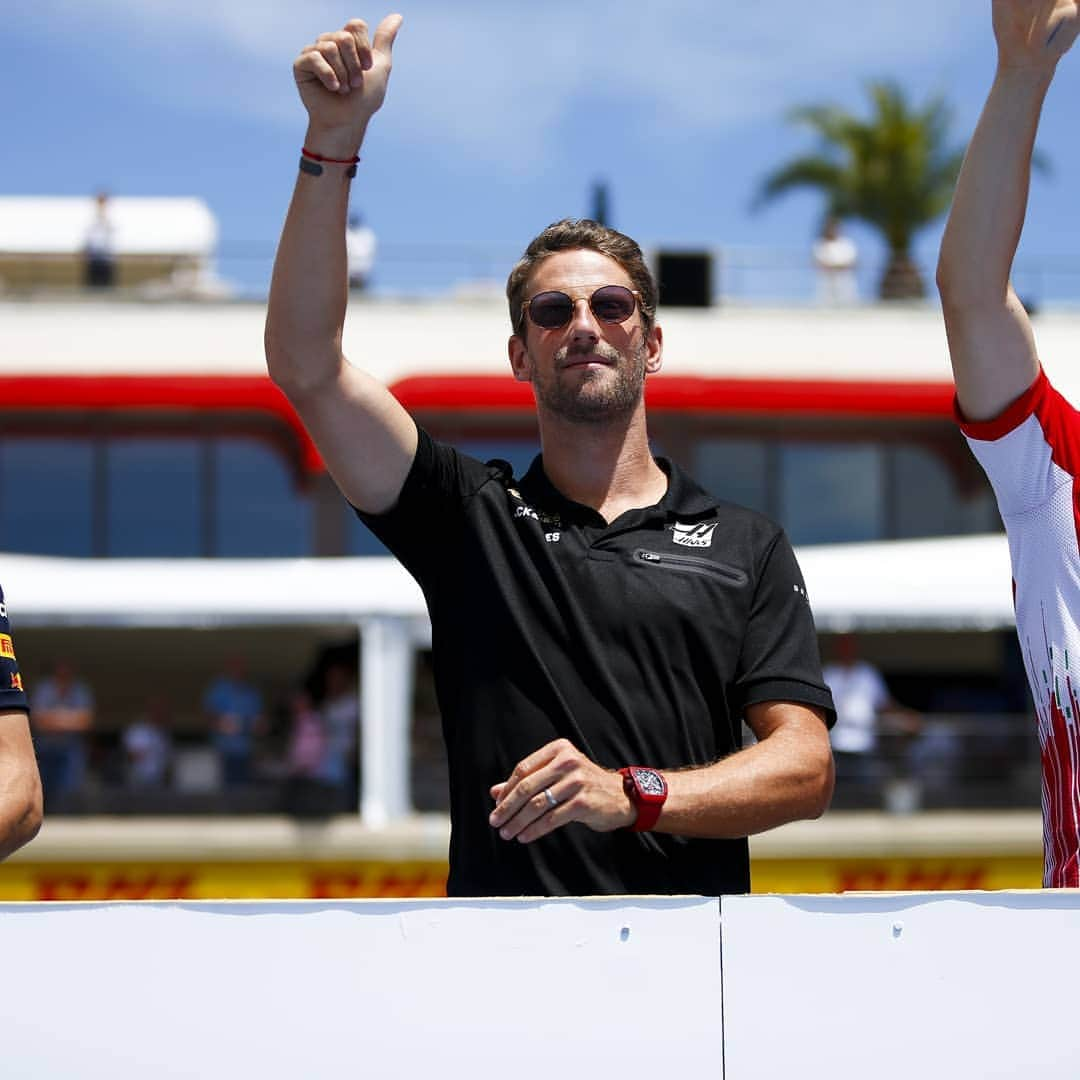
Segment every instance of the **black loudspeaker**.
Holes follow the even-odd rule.
[[[707,307],[713,304],[713,258],[711,252],[681,252],[661,251],[656,254],[656,271],[660,305],[666,307]]]

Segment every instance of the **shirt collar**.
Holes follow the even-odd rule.
[[[706,515],[718,509],[719,501],[701,487],[678,465],[663,457],[655,457],[656,462],[669,478],[667,491],[655,507],[644,508],[661,514],[666,518],[691,518]],[[543,468],[542,454],[536,456],[519,485],[522,492],[531,502],[547,511],[559,511],[567,520],[581,520],[584,524],[603,523],[603,519],[595,510],[567,498],[553,485]]]

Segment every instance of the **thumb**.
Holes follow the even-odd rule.
[[[376,29],[373,41],[373,50],[380,52],[385,52],[389,57],[396,37],[404,18],[399,14],[392,14],[385,17]]]

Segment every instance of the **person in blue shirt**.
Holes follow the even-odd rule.
[[[204,710],[209,716],[212,741],[220,756],[223,782],[227,788],[249,783],[252,776],[252,762],[255,740],[263,728],[263,702],[261,693],[247,678],[246,666],[242,658],[234,656],[227,661],[225,672],[211,683],[204,696]]]

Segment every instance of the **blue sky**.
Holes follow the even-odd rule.
[[[758,246],[798,253],[809,247],[821,210],[812,194],[792,195],[756,213],[750,209],[757,184],[774,165],[812,145],[784,116],[794,104],[829,102],[864,112],[868,80],[894,78],[918,101],[942,93],[953,106],[955,142],[967,140],[992,76],[994,59],[989,0],[825,0],[738,6],[729,0],[627,0],[621,3],[409,0],[387,101],[371,128],[353,195],[403,275],[406,257],[435,253],[428,275],[504,274],[514,253],[551,219],[587,213],[589,185],[602,176],[612,187],[612,223],[649,245]],[[5,11],[5,167],[0,174],[0,194],[82,194],[104,186],[118,194],[201,195],[219,219],[221,270],[253,292],[263,288],[294,175],[305,119],[292,83],[291,61],[302,45],[356,15],[376,22],[385,13],[331,0],[38,0]],[[1080,89],[1080,54],[1066,57],[1048,103],[1039,144],[1054,168],[1036,181],[1022,256],[1027,263],[1080,265],[1073,193],[1080,181],[1080,147],[1072,105]],[[931,228],[919,240],[918,255],[932,264],[941,229]],[[1080,286],[1078,272],[1043,287],[1062,294]],[[872,234],[855,231],[868,262],[879,254]]]

